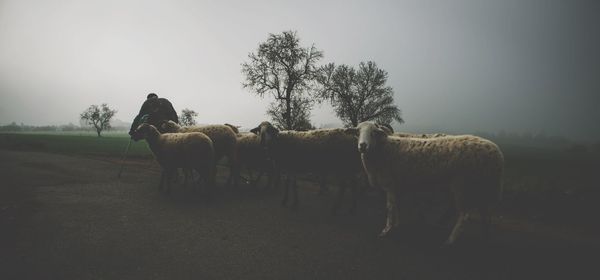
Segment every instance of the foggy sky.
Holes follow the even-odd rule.
[[[356,65],[361,61],[372,60],[389,72],[388,84],[394,88],[396,102],[402,110],[406,123],[398,127],[406,131],[495,132],[499,131],[559,134],[579,139],[600,139],[600,58],[599,5],[594,1],[335,1],[68,1],[0,0],[0,125],[13,121],[36,125],[78,123],[78,114],[91,104],[107,103],[118,110],[116,118],[131,122],[148,92],[154,92],[171,100],[176,110],[190,108],[199,112],[198,121],[202,123],[233,123],[250,128],[266,118],[265,112],[270,99],[260,99],[241,87],[242,78],[240,65],[268,34],[296,29],[304,46],[312,44],[324,52],[323,64],[330,62]],[[317,126],[339,122],[328,105],[314,107],[312,119]]]

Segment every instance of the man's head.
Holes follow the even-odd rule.
[[[156,98],[158,98],[157,94],[155,93],[150,93],[147,95],[147,99]]]

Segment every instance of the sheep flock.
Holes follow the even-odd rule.
[[[379,236],[387,236],[399,227],[398,201],[411,193],[424,192],[447,194],[457,218],[446,244],[453,244],[458,238],[469,215],[474,212],[478,214],[484,236],[489,235],[492,211],[501,199],[504,158],[498,146],[489,140],[470,135],[423,134],[395,133],[391,127],[368,122],[360,123],[357,127],[345,128],[319,129],[308,131],[281,131],[267,121],[262,122],[248,132],[240,132],[237,126],[229,124],[185,127],[168,120],[157,127],[143,122],[131,137],[135,140],[145,139],[156,160],[163,169],[159,189],[166,185],[166,192],[170,191],[170,181],[178,168],[196,171],[208,189],[212,189],[215,184],[216,167],[219,160],[226,157],[230,170],[228,185],[232,183],[237,186],[242,177],[241,170],[248,170],[248,179],[242,181],[255,187],[263,174],[268,176],[268,188],[282,183],[284,189],[281,204],[296,209],[298,205],[297,182],[299,175],[311,175],[323,179],[331,176],[338,185],[338,193],[332,208],[333,213],[340,207],[344,192],[349,188],[352,192],[351,213],[356,209],[359,186],[368,182],[368,187],[383,192],[386,198],[387,221]],[[258,172],[258,178],[252,180],[252,172]]]

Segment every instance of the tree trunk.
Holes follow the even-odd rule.
[[[96,129],[97,131],[97,137],[101,137],[101,130],[100,129]]]
[[[286,125],[288,130],[292,130],[293,129],[292,125],[291,116],[291,92],[288,92],[286,95],[286,117],[285,115],[286,121]]]

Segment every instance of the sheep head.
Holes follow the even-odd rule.
[[[366,154],[376,148],[379,143],[380,143],[387,137],[388,133],[383,129],[374,123],[372,122],[362,122],[355,128],[349,128],[345,130],[346,133],[354,135],[358,140],[358,151],[363,154]]]
[[[181,126],[173,121],[169,120],[169,121],[164,122],[158,127],[160,128],[159,130],[163,133],[174,133],[178,132],[181,127]]]
[[[250,130],[253,133],[259,136],[261,148],[262,146],[264,149],[268,149],[272,147],[272,146],[276,140],[279,133],[279,130],[276,128],[270,123],[266,121],[264,121],[255,128]]]
[[[160,134],[156,128],[154,126],[147,123],[142,123],[142,124],[138,126],[134,132],[132,134],[132,139],[137,142],[138,141],[142,139],[146,139],[153,138],[158,135]]]

